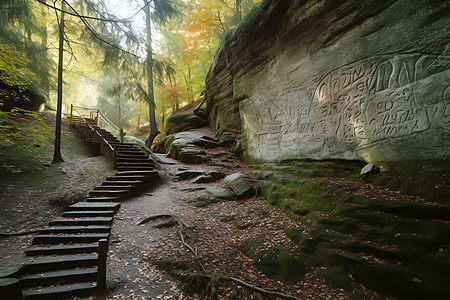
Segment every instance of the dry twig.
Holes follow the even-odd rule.
[[[169,220],[156,226],[160,227],[165,226],[174,220],[178,223],[180,227],[178,231],[183,245],[191,252],[199,265],[202,269],[205,275],[209,275],[206,269],[199,259],[198,255],[198,251],[191,246],[185,242],[184,236],[183,234],[184,228],[188,229],[192,227],[185,222],[177,216],[169,214],[162,214],[148,217],[143,220],[136,225],[141,225],[147,223],[152,220],[159,218],[170,218]],[[250,284],[244,281],[237,278],[219,275],[218,278],[222,280],[226,280],[243,287],[257,292],[262,294],[274,296],[286,299],[295,300],[301,300],[294,296],[282,293],[277,291],[261,288]]]

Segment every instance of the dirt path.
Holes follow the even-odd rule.
[[[238,172],[246,173],[250,175],[252,171],[225,148],[220,147],[213,149],[205,149],[212,159],[211,163],[204,165],[186,165],[161,156],[168,164],[162,164],[163,170],[171,180],[162,184],[146,194],[124,202],[114,222],[109,252],[108,264],[109,268],[108,279],[118,282],[118,287],[106,298],[111,299],[204,299],[201,295],[183,293],[178,287],[178,282],[153,264],[157,261],[192,261],[193,256],[182,244],[176,233],[176,228],[153,228],[165,220],[156,220],[140,226],[135,225],[147,216],[169,213],[180,217],[194,228],[186,242],[199,251],[199,256],[211,274],[233,276],[255,285],[281,291],[303,299],[350,299],[353,292],[332,288],[319,279],[315,271],[310,272],[298,283],[290,286],[270,279],[253,266],[253,261],[237,250],[237,246],[246,238],[259,238],[264,240],[264,246],[284,245],[292,249],[300,250],[285,234],[283,228],[294,224],[280,209],[267,203],[264,198],[258,197],[237,201],[223,201],[203,207],[194,207],[185,201],[203,193],[207,186],[223,186],[221,179],[213,183],[200,184],[174,180],[174,175],[179,169],[210,170],[222,171],[227,174]],[[258,299],[256,294],[226,283],[221,289],[221,299]],[[355,284],[355,288],[373,299],[382,299],[375,293]],[[211,155],[214,153],[222,153],[225,155]],[[207,135],[212,133],[203,130]]]
[[[108,299],[170,299],[179,294],[174,281],[162,271],[157,269],[151,262],[154,257],[150,257],[151,252],[158,251],[168,253],[174,250],[172,245],[178,243],[174,228],[154,229],[151,224],[137,225],[138,222],[151,215],[173,213],[172,209],[182,199],[183,195],[171,182],[159,186],[152,191],[143,195],[124,202],[114,220],[108,258],[108,280],[119,282],[118,286]]]
[[[222,179],[212,183],[191,183],[190,180],[177,181],[174,174],[180,170],[214,170],[223,172],[227,175],[237,172],[245,173],[252,176],[252,170],[224,147],[204,149],[212,160],[208,164],[198,165],[186,165],[159,155],[163,162],[161,166],[168,179],[148,192],[124,202],[114,221],[109,247],[107,280],[117,283],[118,287],[101,298],[112,299],[204,299],[200,294],[186,294],[179,289],[179,282],[153,263],[164,261],[192,262],[193,258],[192,253],[187,250],[176,233],[177,227],[157,228],[153,226],[166,220],[160,219],[138,226],[139,222],[149,216],[168,213],[176,215],[194,227],[185,241],[198,251],[199,257],[210,274],[232,276],[243,280],[253,285],[277,290],[304,299],[350,299],[352,292],[331,288],[318,278],[316,271],[310,270],[301,281],[293,285],[287,285],[267,277],[254,266],[252,260],[241,253],[237,248],[243,240],[254,237],[263,241],[262,247],[285,246],[295,250],[300,250],[286,235],[283,229],[294,224],[280,209],[267,203],[263,197],[253,197],[245,200],[231,201],[224,200],[204,207],[194,207],[186,201],[204,193],[207,186],[223,186]],[[23,197],[12,206],[17,211],[12,215],[7,206],[1,209],[10,217],[1,219],[0,226],[17,230],[44,225],[52,218],[61,213],[56,209],[52,210],[45,206],[41,211],[43,215],[35,218],[36,204],[27,197]],[[14,265],[19,262],[32,237],[32,235],[21,237],[1,239],[0,262],[2,268]],[[220,299],[259,299],[255,293],[230,284],[224,284],[219,288]],[[355,283],[354,289],[362,292],[371,299],[382,299],[376,294]],[[3,195],[18,193],[18,186],[13,189],[2,188]],[[209,129],[200,129],[201,134],[213,136]],[[24,218],[17,218],[18,214]]]

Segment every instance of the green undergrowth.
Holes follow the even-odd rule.
[[[53,145],[54,141],[54,130],[55,118],[54,113],[50,112],[39,113],[17,110],[12,112],[0,112],[0,129],[2,136],[5,136],[0,145],[0,178],[5,184],[24,191],[22,198],[26,194],[32,197],[33,201],[46,202],[65,206],[75,201],[82,200],[93,187],[101,183],[104,178],[113,173],[113,166],[112,162],[98,155],[98,149],[91,148],[73,129],[69,128],[68,122],[64,117],[62,122],[61,145],[61,152],[64,162],[56,164],[52,162],[54,151]]]
[[[277,206],[290,218],[296,221],[298,225],[285,228],[285,232],[298,246],[314,267],[321,267],[320,275],[332,286],[348,289],[352,289],[350,277],[383,294],[404,298],[415,299],[433,298],[437,299],[450,297],[450,291],[447,287],[447,283],[450,279],[450,225],[450,207],[443,202],[439,204],[414,201],[406,201],[399,195],[398,199],[386,199],[375,193],[362,194],[350,180],[337,184],[329,177],[339,177],[356,178],[357,165],[353,163],[346,167],[338,164],[333,167],[330,162],[298,162],[291,166],[284,164],[278,166],[266,164],[263,169],[253,172],[258,179],[257,190],[270,204]],[[258,259],[255,253],[249,251],[247,256]]]
[[[211,204],[219,202],[221,200],[209,195],[200,195],[198,196],[197,196],[188,200],[187,202],[196,207],[205,207]]]
[[[197,293],[203,297],[207,296],[212,299],[217,299],[217,292],[223,282],[222,277],[202,273],[197,271],[193,267],[191,262],[189,263],[181,261],[161,260],[163,261],[155,261],[154,264],[160,268],[168,272],[173,277],[179,281],[179,289],[189,294]]]
[[[295,176],[304,178],[325,177],[340,177],[353,178],[355,179],[360,177],[360,170],[366,164],[359,161],[326,160],[321,161],[301,160],[297,160],[293,161],[285,161],[276,164],[274,163],[257,164],[253,165],[253,169],[266,170],[270,170],[282,172],[294,175]]]
[[[238,248],[239,250],[254,261],[255,266],[268,276],[273,279],[281,281],[287,284],[295,284],[305,275],[305,260],[302,255],[284,246],[277,246],[267,249],[261,248],[262,241],[253,239],[247,239],[242,242]]]

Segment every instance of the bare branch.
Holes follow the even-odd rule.
[[[91,19],[100,21],[104,21],[116,23],[126,22],[126,21],[130,19],[117,19],[119,20],[100,18],[88,16],[81,16],[78,14],[74,13],[64,10],[57,8],[55,4],[52,6],[41,0],[34,0],[48,7],[58,11],[61,12],[65,13],[69,15],[75,16],[82,17],[86,19]],[[68,4],[67,1],[66,4]]]

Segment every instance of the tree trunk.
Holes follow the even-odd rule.
[[[152,40],[151,22],[151,18],[149,4],[145,8],[146,19],[147,57],[147,66],[148,94],[149,108],[150,128],[150,132],[146,142],[147,147],[150,149],[154,140],[160,133],[157,126],[156,120],[156,116],[155,112],[156,106],[154,99],[154,93],[153,70],[152,71],[153,63]],[[144,0],[144,5],[146,4]]]
[[[141,113],[142,106],[143,105],[139,104],[139,110],[137,124],[137,129],[141,128],[140,127],[140,123]]]
[[[54,155],[53,162],[56,163],[63,162],[61,155],[61,124],[62,102],[62,95],[63,73],[63,58],[64,36],[64,14],[62,11],[61,16],[60,26],[59,43],[58,71],[57,103],[57,110],[56,119],[55,134],[54,151]],[[64,0],[62,2],[62,10],[66,9],[65,8],[65,4]]]
[[[44,23],[43,28],[44,32],[43,33],[42,44],[45,49],[46,53],[48,53],[48,40],[47,21],[48,9],[47,7],[43,7],[41,13],[41,19],[42,19]],[[48,73],[47,71],[45,79],[43,77],[42,84],[42,89],[46,97],[48,102],[50,102],[50,98],[49,93],[50,89],[49,82]],[[48,70],[48,66],[46,65],[42,65],[42,67],[47,69]],[[43,3],[46,3],[46,0],[42,0]]]

